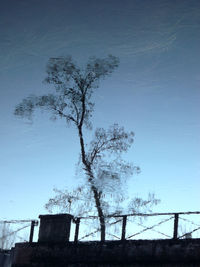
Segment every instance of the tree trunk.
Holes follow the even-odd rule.
[[[100,198],[97,188],[93,185],[92,184],[91,188],[93,192],[95,201],[98,214],[100,225],[101,237],[101,241],[104,242],[105,240],[105,220],[103,212],[101,205]]]
[[[88,180],[91,186],[91,189],[93,193],[96,206],[98,214],[100,225],[101,237],[101,241],[104,242],[105,240],[105,220],[102,208],[101,206],[100,197],[98,190],[93,183],[93,181],[94,177],[89,163],[86,158],[84,142],[82,131],[82,127],[80,125],[78,128],[79,132],[79,136],[81,149],[81,154],[82,162],[85,167],[86,172],[89,177]]]

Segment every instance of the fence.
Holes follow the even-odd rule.
[[[120,241],[138,239],[171,239],[194,238],[200,238],[200,212],[187,212],[165,213],[160,213],[142,214],[144,213],[109,216],[105,217],[106,227],[106,240],[122,240]],[[0,221],[0,248],[5,249],[11,248],[14,244],[8,244],[9,237],[14,237],[14,243],[19,242],[33,242],[34,227],[38,225],[38,220],[12,220],[10,221]],[[75,242],[98,240],[100,240],[100,230],[98,216],[90,216],[88,217],[74,217],[73,220],[74,224],[71,225],[71,236],[70,241]],[[24,238],[18,234],[26,230],[26,238]],[[15,225],[15,229],[7,227],[11,225]],[[27,231],[29,228],[29,234]]]
[[[111,216],[106,216],[106,240],[119,240],[144,239],[164,239],[162,238],[168,239],[198,238],[200,227],[200,212],[185,212],[169,213],[135,214],[131,214]],[[96,228],[93,226],[98,224],[98,217],[94,216],[89,217],[78,217],[74,219],[75,224],[74,235],[74,242],[82,241],[87,240],[98,240],[100,239],[99,235],[100,229],[98,226]],[[90,219],[91,223],[87,223]],[[162,219],[157,220],[162,216]],[[82,236],[79,236],[81,232]]]
[[[38,225],[38,221],[36,220],[3,220],[5,221],[0,221],[0,248],[3,249],[9,249],[17,242],[29,242],[29,243],[33,242],[34,228],[34,227]],[[28,228],[30,230],[27,232]]]

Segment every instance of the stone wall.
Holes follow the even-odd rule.
[[[14,259],[12,267],[50,267],[95,266],[116,266],[194,266],[200,266],[200,239],[189,239],[187,240],[151,240],[123,241],[107,241],[103,243],[94,241],[88,242],[82,242],[75,244],[74,242],[51,244],[34,243],[30,244],[26,243],[22,243],[16,244],[14,251]]]
[[[11,267],[12,262],[11,261],[11,251],[9,250],[0,250],[0,267]]]

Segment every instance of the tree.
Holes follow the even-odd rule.
[[[10,225],[3,222],[4,223],[0,223],[0,249],[9,249],[15,244],[16,236],[16,232],[13,231],[10,227]]]
[[[117,124],[112,125],[108,130],[101,128],[96,129],[93,139],[87,147],[84,132],[84,127],[90,131],[92,128],[91,118],[95,107],[92,98],[94,91],[99,85],[99,81],[112,73],[118,67],[119,59],[109,54],[108,58],[100,59],[94,57],[90,58],[84,69],[79,68],[73,61],[71,57],[50,58],[47,65],[47,72],[46,83],[54,86],[55,90],[54,94],[50,94],[39,96],[30,96],[22,100],[22,102],[15,107],[15,115],[30,118],[33,112],[37,108],[45,109],[51,112],[51,117],[64,119],[67,123],[71,123],[75,126],[79,138],[82,169],[85,173],[87,188],[92,195],[94,201],[100,224],[101,236],[101,240],[105,241],[105,217],[109,208],[108,196],[112,193],[119,200],[123,200],[123,195],[120,186],[127,176],[132,174],[133,170],[139,171],[139,168],[122,160],[121,155],[129,149],[133,142],[134,132],[127,132]],[[85,189],[79,187],[79,193],[84,192]],[[70,206],[72,200],[68,197],[67,201]],[[113,213],[120,212],[115,209]],[[151,203],[155,200],[152,199]]]

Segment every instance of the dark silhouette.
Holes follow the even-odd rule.
[[[94,133],[94,138],[86,148],[84,129],[92,129],[91,119],[93,111],[94,105],[92,98],[94,91],[99,85],[99,80],[112,73],[118,67],[119,59],[109,54],[108,58],[100,59],[94,57],[90,58],[84,69],[79,68],[73,61],[71,57],[50,58],[47,67],[47,76],[45,80],[48,84],[53,84],[55,88],[55,93],[41,96],[31,96],[23,99],[21,103],[15,107],[15,115],[25,117],[30,117],[32,113],[36,108],[40,108],[49,110],[54,118],[60,117],[68,123],[71,122],[77,130],[80,144],[82,169],[84,170],[86,177],[86,183],[92,195],[97,212],[100,224],[101,236],[101,240],[105,241],[105,216],[109,211],[111,195],[116,197],[113,201],[119,203],[124,200],[123,192],[121,189],[121,184],[127,175],[132,174],[133,170],[139,171],[139,167],[135,167],[121,159],[122,152],[126,152],[133,142],[134,132],[127,133],[124,129],[117,124],[112,125],[108,130],[101,128],[96,129]],[[156,204],[157,201],[151,195],[148,201],[144,201],[138,198],[132,200],[130,208],[137,203],[139,207],[149,204]],[[113,214],[121,213],[121,209],[116,204]],[[68,202],[71,206],[71,201],[75,199],[68,197]],[[85,190],[81,188],[78,188],[77,193]],[[51,198],[49,205],[54,201]]]

